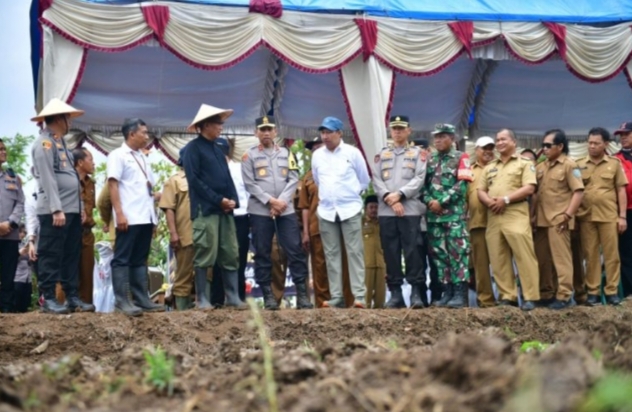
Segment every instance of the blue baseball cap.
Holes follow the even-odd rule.
[[[326,129],[332,131],[338,131],[342,130],[343,126],[343,125],[342,121],[334,117],[325,117],[321,125],[318,129],[320,131],[324,129]]]

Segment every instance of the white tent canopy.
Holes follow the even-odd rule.
[[[343,119],[369,160],[386,142],[386,120],[390,113],[410,115],[414,130],[427,133],[437,121],[457,124],[461,134],[492,134],[501,127],[510,127],[534,145],[546,128],[563,127],[572,136],[582,138],[593,125],[612,129],[629,118],[627,111],[632,100],[627,67],[632,51],[632,31],[627,23],[598,27],[559,23],[474,21],[463,22],[408,20],[394,18],[286,11],[278,18],[251,12],[246,8],[158,1],[129,4],[106,4],[77,0],[56,0],[42,13],[43,45],[38,104],[57,96],[87,112],[73,124],[106,153],[120,144],[119,126],[126,117],[143,117],[156,137],[158,146],[173,159],[191,136],[182,134],[202,102],[236,110],[224,130],[233,135],[251,135],[255,117],[273,112],[285,138],[312,138],[322,118],[330,114]],[[253,140],[238,138],[238,152]],[[574,145],[577,155],[586,150],[582,145]]]

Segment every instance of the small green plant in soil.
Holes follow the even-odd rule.
[[[156,388],[160,392],[164,393],[166,391],[169,397],[173,394],[173,385],[175,377],[174,366],[174,359],[167,355],[166,351],[159,346],[153,350],[144,350],[143,354],[146,360],[145,375],[145,382]]]
[[[632,397],[629,395],[632,394],[632,376],[616,372],[606,374],[591,389],[584,403],[579,409],[580,412],[606,412],[613,411],[628,412],[632,411]]]
[[[536,351],[537,352],[542,352],[552,345],[549,344],[540,342],[541,341],[527,341],[522,343],[520,350],[523,353],[527,353]]]

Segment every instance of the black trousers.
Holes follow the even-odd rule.
[[[272,238],[277,231],[277,241],[287,256],[288,266],[294,283],[304,282],[308,276],[307,257],[300,243],[300,231],[296,215],[294,213],[284,216],[280,216],[274,219],[267,216],[251,215],[250,218],[252,229],[253,245],[255,249],[255,278],[257,283],[262,286],[271,286],[271,275],[272,263],[271,258]]]
[[[234,217],[239,253],[238,284],[238,290],[239,296],[242,301],[246,300],[245,272],[247,264],[247,259],[250,246],[250,220],[248,214]],[[213,280],[211,284],[211,304],[215,305],[224,305],[225,295],[221,273],[221,268],[216,265],[213,269]]]
[[[76,297],[78,288],[79,265],[82,242],[82,232],[81,217],[79,213],[67,213],[65,226],[54,227],[52,214],[38,216],[40,224],[40,234],[38,246],[38,275],[39,287],[45,299],[55,299],[55,286],[59,281],[67,298]]]
[[[19,313],[23,313],[27,312],[31,305],[32,286],[32,282],[15,282],[14,286],[15,300],[15,312]]]
[[[149,255],[153,233],[153,224],[148,224],[130,225],[125,233],[116,229],[116,244],[113,259],[111,263],[111,268],[120,267],[128,267],[132,268],[136,267],[147,266],[147,262]]]
[[[430,283],[429,287],[431,294],[431,302],[439,300],[443,292],[443,288],[441,283],[439,280],[439,276],[437,268],[432,259],[429,253],[429,246],[427,236],[427,232],[421,232],[421,238],[419,244],[419,253],[423,262],[425,263],[427,268],[429,267],[429,271]],[[426,291],[426,287],[422,287],[422,290]]]
[[[10,313],[15,311],[14,280],[19,258],[19,240],[0,240],[0,312],[5,313]]]
[[[423,242],[420,227],[420,216],[410,216],[396,217],[387,216],[383,217],[379,217],[380,233],[381,243],[387,270],[387,284],[390,289],[400,287],[403,283],[404,277],[409,284],[425,286],[425,274],[426,266],[425,259],[421,256],[419,245]],[[404,255],[405,267],[405,276],[402,269],[402,251]]]
[[[628,228],[624,233],[620,235],[619,242],[619,249],[621,265],[621,282],[624,296],[632,295],[632,209],[627,209],[627,220]]]

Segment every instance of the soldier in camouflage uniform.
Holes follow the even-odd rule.
[[[422,200],[428,207],[427,217],[430,252],[439,272],[439,278],[445,287],[441,298],[435,305],[459,308],[467,305],[470,243],[466,227],[467,184],[473,180],[468,155],[452,148],[455,138],[455,127],[448,124],[438,124],[432,133],[434,137],[434,144],[437,152],[431,154],[428,160],[426,179],[422,192]]]

